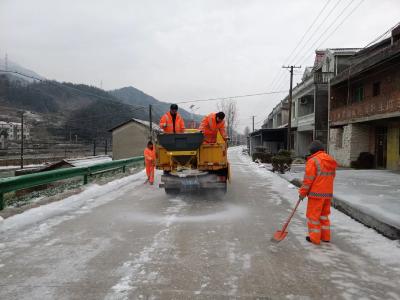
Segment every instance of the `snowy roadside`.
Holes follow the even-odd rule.
[[[46,188],[35,188],[26,190],[22,193],[16,192],[5,193],[5,198],[7,205],[3,210],[0,210],[0,221],[3,217],[5,219],[28,210],[42,205],[46,205],[53,202],[62,200],[75,194],[81,193],[86,187],[81,179],[77,177],[68,179],[60,180],[47,185]],[[108,172],[98,174],[90,176],[89,182],[96,184],[103,185],[108,182],[117,180],[117,179],[122,178],[131,174],[135,174],[141,170],[141,168],[131,167],[126,169],[126,173],[122,173],[118,170],[112,170]]]
[[[335,180],[334,197],[333,205],[345,213],[364,224],[375,229],[386,236],[393,239],[400,239],[400,197],[398,196],[400,191],[400,174],[398,173],[386,170],[363,170],[343,169],[337,171],[337,175]],[[304,166],[296,165],[291,171],[283,174],[278,175],[290,182],[300,184],[304,175]]]
[[[0,222],[0,233],[12,230],[16,230],[39,222],[54,217],[61,216],[66,213],[82,210],[89,213],[91,209],[119,198],[114,195],[123,193],[126,187],[131,188],[144,183],[145,178],[145,174],[143,170],[135,174],[111,181],[103,185],[92,183],[84,187],[83,191],[79,193],[55,202],[29,209],[20,214],[7,218]]]
[[[311,258],[321,261],[331,261],[331,255],[335,255],[334,252],[343,254],[344,250],[340,249],[335,243],[335,239],[342,239],[344,240],[365,255],[383,263],[388,267],[392,268],[396,273],[400,272],[400,242],[396,240],[390,240],[379,234],[374,230],[365,226],[332,207],[331,212],[333,243],[329,246],[335,249],[332,253],[328,252],[323,253],[319,252],[317,246],[310,254]],[[267,170],[265,165],[254,163],[248,155],[241,153],[241,149],[232,149],[231,151],[237,153],[243,163],[247,165],[262,178],[267,178],[273,182],[272,187],[283,198],[294,205],[298,197],[297,187],[289,183],[278,175]],[[306,247],[307,243],[304,238],[306,234],[306,221],[305,217],[306,205],[306,199],[300,206],[297,214],[303,221],[304,226],[299,226],[294,222],[290,225],[289,232],[292,231],[297,240]]]

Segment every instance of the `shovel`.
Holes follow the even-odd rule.
[[[288,233],[286,230],[290,222],[302,199],[299,198],[296,204],[289,217],[283,226],[281,230],[276,231],[272,238],[271,237],[271,241],[277,242],[277,243],[281,241],[286,237]]]

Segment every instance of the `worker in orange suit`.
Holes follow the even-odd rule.
[[[185,129],[184,121],[180,114],[178,112],[178,105],[173,103],[170,107],[170,111],[166,113],[161,117],[160,121],[160,125],[161,131],[162,129],[164,133],[183,133]]]
[[[156,157],[155,150],[152,141],[147,142],[147,146],[144,151],[145,164],[147,177],[147,181],[151,184],[149,185],[153,185],[154,181],[154,173],[155,169]]]
[[[306,237],[306,240],[314,244],[320,244],[321,240],[324,242],[329,242],[331,237],[330,234],[330,220],[329,220],[331,200],[333,196],[333,188],[337,164],[335,160],[324,151],[323,145],[320,141],[316,140],[311,143],[309,148],[310,154],[306,162],[305,173],[302,185],[299,190],[299,196],[301,200],[308,196],[307,214],[306,213],[309,236]]]
[[[204,117],[200,125],[199,130],[203,133],[204,137],[204,142],[207,143],[215,143],[217,139],[217,134],[219,131],[221,135],[226,142],[227,138],[227,137],[225,129],[225,122],[224,120],[225,116],[224,112],[220,112],[216,113],[212,113]]]

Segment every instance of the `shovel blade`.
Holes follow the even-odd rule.
[[[271,240],[277,242],[279,242],[283,240],[287,236],[288,232],[286,231],[276,231]]]

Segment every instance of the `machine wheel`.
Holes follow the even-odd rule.
[[[166,194],[171,195],[175,195],[179,194],[180,190],[176,188],[165,188],[165,190]]]
[[[218,188],[217,190],[219,193],[226,194],[227,192],[227,183],[224,184],[226,185],[222,188]]]

